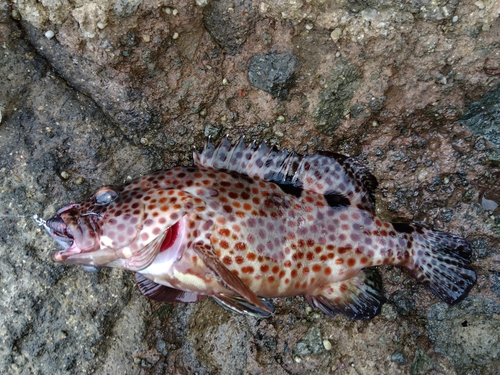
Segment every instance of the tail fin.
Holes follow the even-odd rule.
[[[444,232],[431,230],[421,225],[415,224],[393,224],[394,228],[410,243],[410,259],[403,265],[417,281],[429,288],[431,292],[442,300],[450,304],[456,304],[465,298],[476,282],[476,274],[470,266],[471,246],[466,240],[456,235]]]

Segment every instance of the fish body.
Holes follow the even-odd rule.
[[[105,266],[134,270],[140,290],[151,299],[168,302],[195,302],[209,295],[227,309],[264,318],[274,311],[268,298],[303,295],[311,305],[330,315],[341,312],[352,319],[369,319],[377,314],[385,300],[380,276],[374,266],[388,264],[403,267],[441,299],[451,304],[463,299],[475,283],[476,276],[470,265],[470,247],[466,240],[453,234],[431,230],[419,224],[386,223],[375,215],[374,191],[377,185],[375,177],[355,159],[338,154],[299,155],[293,152],[269,149],[265,144],[246,146],[242,138],[234,147],[226,138],[216,147],[209,142],[201,153],[194,153],[195,165],[153,173],[120,188],[102,188],[84,202],[65,206],[42,225],[65,248],[53,254],[55,262],[96,267]]]

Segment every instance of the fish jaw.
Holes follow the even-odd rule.
[[[181,245],[177,240],[186,225],[183,219],[186,213],[198,206],[203,206],[204,202],[183,191],[170,189],[147,188],[124,191],[112,195],[113,200],[105,205],[94,198],[101,196],[97,193],[86,201],[76,204],[71,204],[62,208],[50,220],[35,219],[63,249],[52,255],[53,261],[64,264],[97,267],[106,266],[138,271],[148,267],[160,252],[166,251],[175,245],[178,249]],[[109,197],[109,188],[104,193]]]

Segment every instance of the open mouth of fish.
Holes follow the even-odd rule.
[[[106,246],[99,234],[99,227],[91,215],[80,215],[77,220],[66,213],[73,208],[69,206],[58,210],[55,216],[47,220],[40,218],[35,214],[33,218],[39,226],[43,227],[47,232],[63,249],[52,254],[53,261],[60,263],[95,267],[104,266],[111,266],[113,261],[135,257],[144,258],[144,253],[150,253],[149,260],[145,261],[142,266],[136,268],[143,268],[148,266],[157,254],[176,247],[175,255],[180,251],[181,241],[179,234],[184,233],[185,222],[184,218],[176,222],[142,249],[134,253],[124,251],[120,248]],[[136,236],[140,235],[138,230]]]

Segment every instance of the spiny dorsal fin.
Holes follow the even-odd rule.
[[[194,152],[194,161],[197,166],[214,169],[232,171],[252,177],[273,182],[285,188],[284,190],[292,194],[300,193],[301,189],[324,195],[326,200],[333,205],[346,205],[350,204],[373,213],[375,204],[374,190],[377,186],[377,180],[364,166],[355,159],[341,154],[322,152],[317,154],[301,155],[286,149],[279,150],[270,148],[263,142],[257,147],[254,142],[247,146],[244,141],[242,136],[234,147],[226,137],[215,147],[209,139],[201,153]]]

